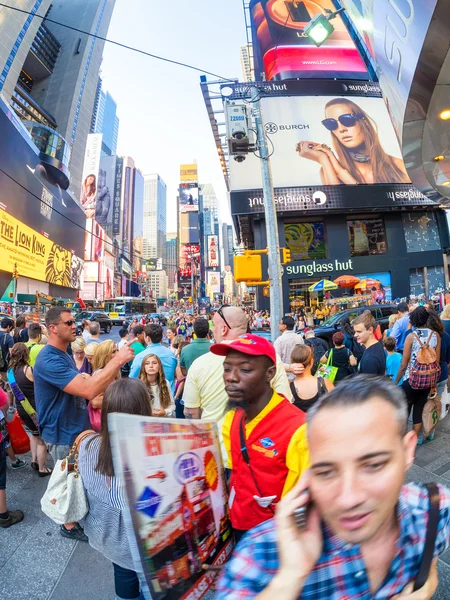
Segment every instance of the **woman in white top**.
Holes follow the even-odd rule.
[[[422,344],[429,343],[430,348],[435,349],[437,362],[439,363],[440,357],[441,340],[440,336],[427,327],[427,323],[429,314],[425,307],[419,305],[410,315],[410,323],[413,331],[406,337],[404,346],[402,362],[395,383],[397,385],[404,375],[404,380],[402,386],[406,396],[408,404],[408,414],[413,408],[413,428],[417,435],[419,444],[422,443],[421,431],[422,427],[422,415],[431,387],[420,389],[412,388],[409,381],[410,370],[415,361]]]
[[[163,366],[159,357],[153,354],[146,356],[142,362],[141,369],[139,375],[139,379],[144,382],[152,398],[151,403],[152,415],[158,417],[170,417],[174,416],[175,410],[175,405],[170,385],[165,376]]]

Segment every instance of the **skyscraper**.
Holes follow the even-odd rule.
[[[168,286],[170,290],[173,290],[175,286],[176,273],[178,268],[178,236],[176,232],[174,233],[167,233],[166,240],[166,270],[168,277]]]
[[[144,207],[143,230],[143,249],[144,259],[149,258],[163,258],[163,268],[165,267],[166,251],[166,216],[167,194],[167,186],[159,174],[150,174],[144,176]]]
[[[119,119],[117,116],[117,104],[109,92],[105,92],[102,88],[102,82],[100,76],[99,78],[91,123],[90,133],[99,133],[103,134],[102,147],[102,155],[110,156],[117,154],[117,146],[119,126]]]
[[[24,0],[19,7],[34,13],[27,15],[2,8],[0,14],[0,56],[0,90],[21,118],[38,121],[58,131],[72,147],[70,166],[71,187],[76,197],[80,195],[81,181],[87,137],[90,129],[104,42],[91,36],[86,36],[65,27],[37,18],[35,14],[45,15],[45,10],[51,19],[105,38],[116,0],[63,0],[52,5],[49,0]]]

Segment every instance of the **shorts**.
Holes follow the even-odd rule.
[[[51,456],[55,464],[58,460],[62,460],[66,458],[69,454],[72,447],[71,445],[61,445],[46,443],[47,449]]]
[[[3,444],[5,449],[9,448],[11,445],[10,438],[6,425],[6,417],[2,411],[0,411],[0,436],[1,434],[3,439],[2,444]]]
[[[5,490],[6,488],[6,448],[4,443],[4,439],[0,443],[0,490]]]
[[[27,412],[25,411],[20,402],[18,402],[16,406],[19,416],[23,424],[33,437],[39,437],[39,431],[33,420]]]

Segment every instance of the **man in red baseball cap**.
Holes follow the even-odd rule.
[[[276,503],[293,487],[308,465],[309,457],[306,435],[305,415],[284,397],[273,390],[271,383],[276,371],[276,353],[272,344],[264,338],[246,333],[229,344],[214,344],[210,350],[217,355],[224,356],[224,379],[230,409],[225,418],[222,433],[229,460],[227,465],[231,472],[229,505],[231,521],[235,532],[236,542],[248,530],[273,517]]]

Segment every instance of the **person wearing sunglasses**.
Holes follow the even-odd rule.
[[[90,428],[87,403],[103,393],[111,382],[115,379],[123,365],[133,359],[134,354],[130,346],[136,340],[129,340],[111,359],[102,370],[90,377],[79,372],[72,357],[67,352],[67,348],[76,338],[76,324],[70,311],[64,307],[53,307],[44,315],[49,334],[48,343],[37,356],[34,371],[36,406],[41,437],[46,443],[49,452],[55,462],[66,457],[77,436],[83,431]],[[61,524],[60,534],[74,540],[88,541],[82,529],[78,523]]]
[[[376,124],[367,113],[354,102],[346,98],[335,98],[327,103],[325,107],[325,117],[322,121],[323,129],[331,133],[331,140],[334,150],[324,143],[318,143],[310,141],[302,141],[297,145],[296,150],[301,158],[305,158],[319,163],[321,179],[324,185],[391,183],[410,183],[409,179],[402,159],[390,155],[386,153],[380,141]]]

